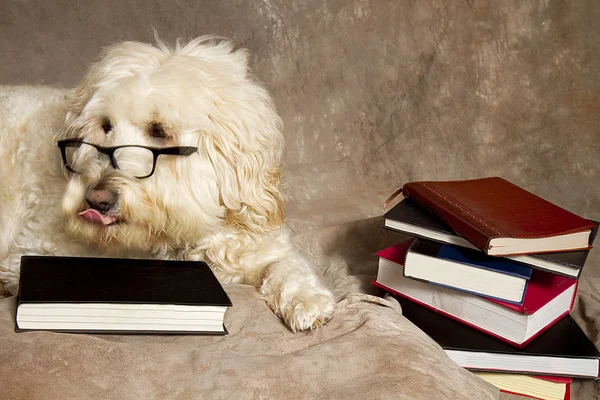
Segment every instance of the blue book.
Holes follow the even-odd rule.
[[[472,251],[465,248],[460,248],[447,245],[442,245],[438,253],[438,257],[467,264],[477,267],[499,272],[502,273],[521,277],[530,280],[532,273],[532,268],[516,262],[511,261],[505,258],[499,257],[488,256],[482,253],[476,251]]]
[[[429,283],[468,293],[521,305],[524,300],[525,293],[532,274],[532,268],[505,258],[489,256],[475,250],[443,244],[416,238],[407,252],[404,268],[404,275],[409,278],[425,281]]]

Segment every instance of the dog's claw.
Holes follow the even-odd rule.
[[[313,323],[311,327],[311,330],[317,329],[325,324],[329,321],[329,318],[326,318],[322,316],[319,316]]]

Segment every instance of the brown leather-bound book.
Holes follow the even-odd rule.
[[[491,177],[471,180],[451,181],[422,181],[406,183],[402,188],[402,192],[405,197],[415,200],[448,225],[458,234],[489,255],[501,256],[578,250],[591,248],[590,233],[595,224],[531,193],[522,188],[499,177]]]

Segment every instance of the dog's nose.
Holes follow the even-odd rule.
[[[95,209],[102,212],[105,212],[113,208],[117,201],[118,197],[117,193],[111,190],[105,189],[101,189],[91,188],[86,191],[85,199],[91,208]]]

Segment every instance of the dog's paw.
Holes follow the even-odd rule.
[[[322,291],[311,293],[300,293],[295,295],[293,299],[286,304],[282,304],[282,308],[279,313],[290,329],[294,332],[311,329],[315,329],[323,325],[332,318],[334,309],[335,302],[332,294],[329,291],[323,290]]]

